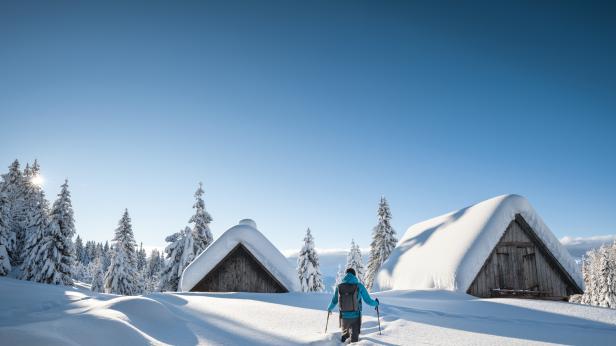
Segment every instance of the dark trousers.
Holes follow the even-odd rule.
[[[361,315],[360,317],[351,319],[347,319],[341,318],[342,338],[344,339],[351,338],[351,342],[357,342],[359,337],[361,326]]]

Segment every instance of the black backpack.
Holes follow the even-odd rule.
[[[341,312],[350,312],[359,310],[358,305],[358,284],[343,283],[338,285],[338,297],[340,309]]]

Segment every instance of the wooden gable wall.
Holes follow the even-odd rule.
[[[515,220],[510,223],[502,237],[469,288],[467,293],[479,297],[518,296],[552,298],[564,298],[575,293],[581,293],[580,289],[553,256],[520,215],[517,215]]]
[[[238,244],[235,248],[212,269],[191,291],[204,292],[246,292],[279,293],[287,292],[289,291],[257,260],[244,245]]]

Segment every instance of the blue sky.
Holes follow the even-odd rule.
[[[390,201],[395,229],[402,234],[410,224],[507,192],[526,195],[558,237],[616,234],[616,155],[616,38],[615,4],[595,2],[493,4],[489,2],[451,3],[313,1],[309,2],[105,2],[0,2],[0,163],[6,167],[15,157],[24,162],[38,158],[42,166],[49,198],[55,196],[64,177],[70,180],[78,231],[85,239],[109,240],[124,207],[131,213],[136,239],[150,246],[163,246],[165,236],[184,227],[192,213],[193,193],[199,181],[204,181],[207,208],[214,218],[212,227],[216,237],[243,217],[254,218],[264,233],[281,249],[299,248],[306,227],[311,226],[319,248],[347,248],[351,237],[367,248],[381,194]]]

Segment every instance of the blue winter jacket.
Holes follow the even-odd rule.
[[[356,318],[361,316],[362,304],[362,298],[369,306],[378,306],[378,302],[372,299],[366,289],[364,285],[360,283],[356,276],[348,272],[345,277],[342,279],[341,283],[357,284],[359,292],[358,297],[358,302],[359,310],[350,312],[341,312],[342,318],[345,319],[351,319]],[[338,287],[336,287],[334,294],[330,303],[328,307],[328,311],[332,311],[338,303]]]

